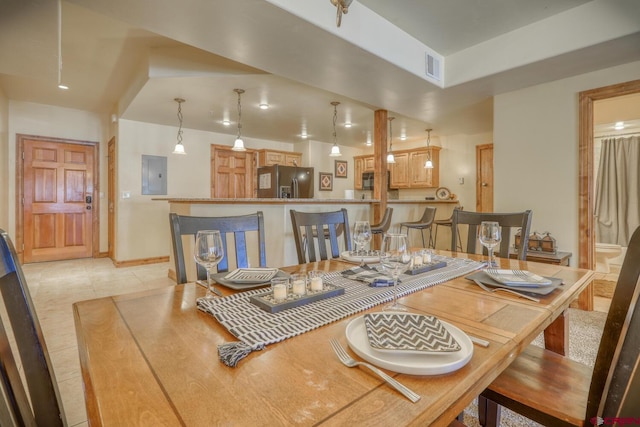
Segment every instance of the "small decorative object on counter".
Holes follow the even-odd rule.
[[[544,237],[542,238],[541,243],[541,250],[544,252],[554,253],[555,254],[557,252],[556,239],[552,237],[550,232],[546,232]]]
[[[537,231],[533,231],[529,236],[528,249],[530,251],[541,251],[541,243],[542,237]]]

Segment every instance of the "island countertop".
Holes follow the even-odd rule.
[[[197,204],[363,204],[380,203],[380,199],[328,199],[306,198],[299,198],[295,199],[291,198],[153,198],[154,201],[166,201],[170,203]],[[445,204],[458,203],[458,200],[436,200],[414,199],[388,199],[387,204]]]

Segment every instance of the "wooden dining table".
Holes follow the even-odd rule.
[[[402,297],[398,300],[412,313],[429,314],[456,326],[469,335],[488,341],[488,347],[473,345],[473,356],[466,365],[450,373],[437,375],[409,375],[385,371],[422,396],[414,404],[365,368],[350,369],[339,361],[328,342],[334,337],[347,349],[345,328],[359,313],[253,352],[234,367],[227,366],[218,359],[218,346],[236,340],[215,318],[196,307],[196,300],[204,295],[204,288],[193,283],[79,302],[73,305],[89,425],[102,426],[320,425],[327,426],[360,425],[447,425],[545,329],[548,347],[563,353],[568,337],[567,318],[562,314],[592,280],[593,271],[548,264],[499,259],[502,268],[527,270],[540,275],[562,278],[564,284],[536,303],[505,293],[484,291],[471,281],[460,277]],[[354,266],[336,259],[282,269],[291,272],[343,270]],[[377,306],[363,313],[380,311],[383,306]],[[236,292],[219,286],[225,294]],[[463,257],[478,258],[474,255],[456,254]]]

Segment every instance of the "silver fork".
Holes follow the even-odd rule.
[[[353,359],[339,343],[336,339],[331,339],[330,342],[331,346],[341,362],[348,367],[365,366],[378,375],[398,391],[414,403],[421,399],[421,396],[417,394],[393,378],[374,366],[364,362],[359,362]]]
[[[534,302],[540,302],[540,299],[509,289],[497,287],[495,288],[490,288],[484,285],[483,283],[476,279],[474,281],[479,287],[488,292],[492,292],[501,291],[513,294],[526,299],[530,300]]]

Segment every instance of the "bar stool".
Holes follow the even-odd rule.
[[[387,207],[383,216],[382,220],[377,224],[373,224],[370,226],[372,234],[384,234],[390,227],[391,223],[391,219],[393,211],[393,208]]]
[[[423,247],[427,247],[425,244],[424,234],[423,230],[428,229],[429,231],[429,247],[434,247],[434,243],[432,233],[432,224],[433,224],[436,212],[436,207],[426,207],[422,217],[419,221],[401,223],[400,228],[400,232],[402,232],[402,228],[406,227],[409,229],[416,229],[420,230],[422,239]],[[407,232],[408,235],[408,229]]]
[[[435,227],[434,240],[434,247],[437,240],[438,226],[442,226],[451,228],[453,220],[453,212],[450,218],[446,219],[434,220]],[[456,248],[463,251],[461,238],[459,232],[457,232],[459,245],[456,246]],[[456,206],[453,210],[463,210],[463,206]]]

